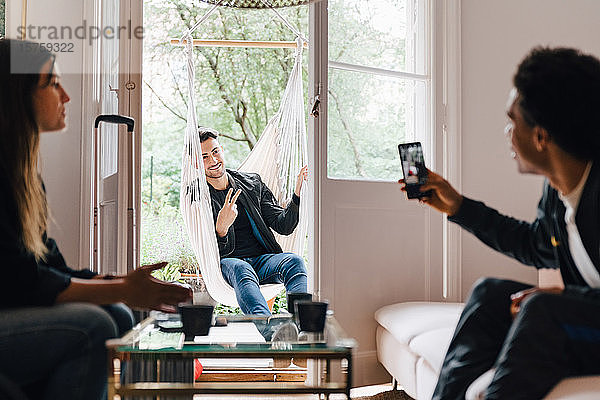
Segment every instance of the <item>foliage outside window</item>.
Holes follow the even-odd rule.
[[[328,128],[327,170],[329,178],[392,180],[399,179],[400,166],[396,144],[425,136],[426,104],[424,20],[424,0],[329,0],[328,5],[329,39]]]
[[[197,266],[179,209],[180,172],[187,104],[187,83],[185,48],[170,45],[168,38],[179,38],[185,30],[194,24],[210,8],[199,0],[151,0],[144,2],[144,23],[145,27],[143,81],[142,228],[141,256],[143,264],[165,260],[178,268],[163,272],[161,278],[178,279],[178,273],[195,273]],[[227,48],[223,47],[196,47],[194,51],[196,111],[200,125],[213,127],[222,133],[220,140],[226,150],[226,166],[236,168],[254,146],[268,121],[276,112],[294,62],[294,49]],[[244,10],[220,8],[195,31],[194,38],[283,41],[295,41],[295,35],[285,27],[271,10]],[[308,37],[308,7],[302,6],[279,10],[286,18]],[[304,52],[305,89],[308,53]],[[284,304],[280,301],[275,306],[275,311]]]

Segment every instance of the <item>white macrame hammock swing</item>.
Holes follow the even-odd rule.
[[[187,56],[188,88],[189,94],[184,149],[182,157],[180,203],[180,208],[194,253],[199,266],[200,272],[209,293],[214,300],[222,304],[234,307],[238,306],[234,290],[226,281],[222,275],[210,196],[202,159],[194,97],[194,83],[195,73],[193,61],[193,42],[191,34],[212,12],[221,3],[218,3],[187,32],[180,41],[185,43]],[[301,168],[307,164],[307,145],[302,80],[302,52],[306,39],[276,11],[272,9],[297,36],[295,62],[277,112],[269,121],[256,145],[237,170],[258,173],[264,182],[271,190],[280,205],[286,205],[291,199],[295,188],[297,176]],[[305,245],[308,223],[307,191],[303,188],[301,192],[299,223],[293,234],[286,236],[274,235],[284,251],[303,254]],[[260,285],[263,296],[268,300],[278,295],[284,288],[282,284]]]

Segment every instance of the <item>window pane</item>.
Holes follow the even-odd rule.
[[[329,61],[335,61],[407,72],[423,73],[422,62],[416,62],[417,49],[422,41],[423,24],[419,22],[422,18],[415,18],[415,0],[330,0],[328,4],[329,16]],[[414,29],[418,25],[420,30]]]
[[[400,165],[396,146],[401,142],[415,139],[417,130],[422,137],[425,124],[425,108],[423,100],[426,86],[424,82],[418,82],[395,78],[338,70],[329,68],[328,118],[328,177],[335,178],[395,180],[401,178]]]

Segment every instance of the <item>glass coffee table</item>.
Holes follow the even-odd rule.
[[[291,314],[280,314],[269,317],[233,315],[222,315],[215,318],[217,326],[212,326],[208,336],[198,336],[193,340],[185,340],[183,333],[179,332],[180,323],[178,314],[153,313],[121,338],[107,341],[108,357],[108,398],[155,396],[185,396],[191,399],[194,394],[318,394],[327,397],[333,393],[344,393],[349,400],[352,381],[352,352],[357,342],[347,335],[332,315],[328,315],[323,334],[299,332]],[[225,362],[230,359],[242,363],[247,360],[250,369],[255,366],[263,371],[274,365],[290,364],[294,368],[294,360],[301,360],[298,364],[308,361],[309,379],[282,382],[277,379],[277,374],[273,373],[273,381],[257,380],[241,381],[205,381],[194,377],[196,359],[205,364]]]

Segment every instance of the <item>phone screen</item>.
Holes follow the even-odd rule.
[[[417,198],[430,195],[430,192],[420,192],[419,187],[427,182],[427,172],[422,147],[420,142],[412,142],[398,145],[404,179],[406,186],[408,198]]]

